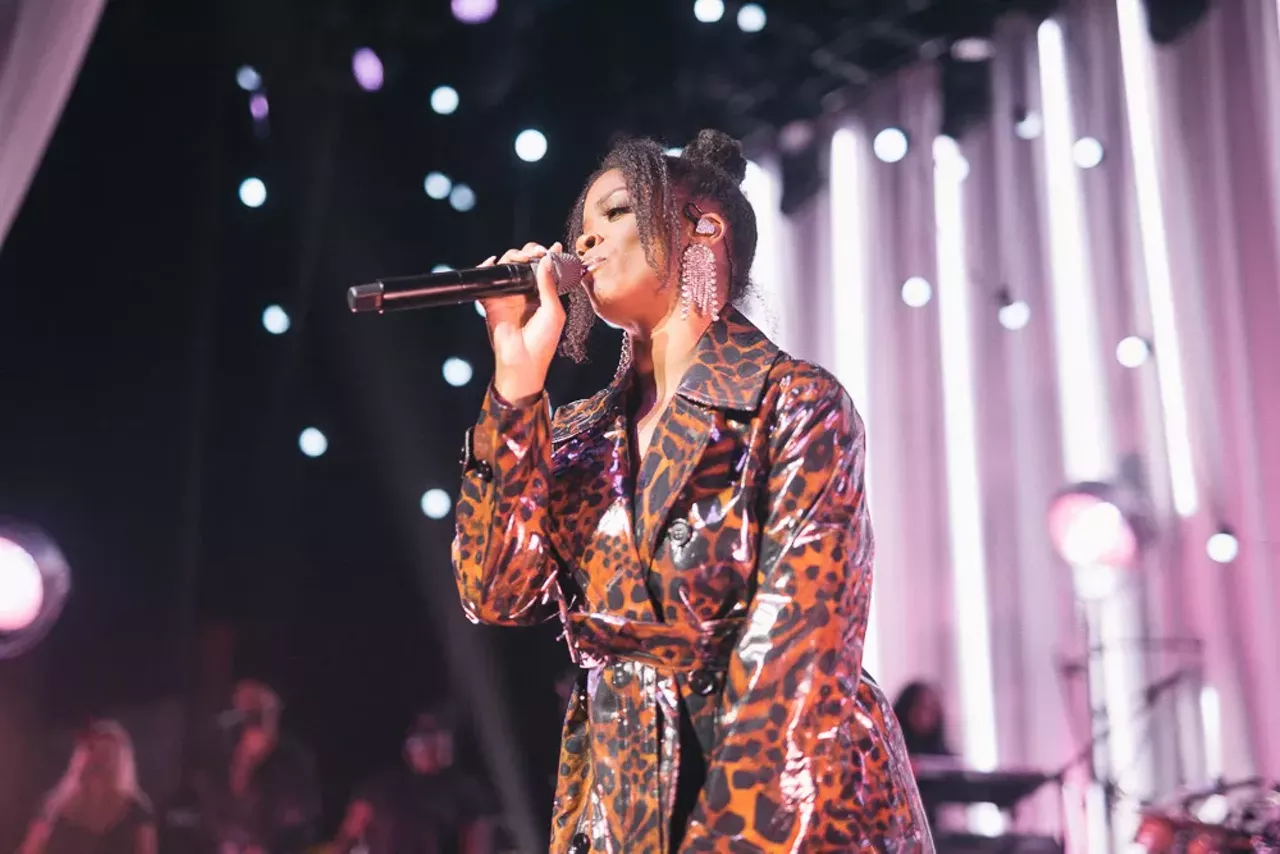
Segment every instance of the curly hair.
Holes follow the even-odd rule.
[[[739,187],[746,174],[747,162],[739,142],[719,131],[702,129],[677,157],[669,155],[657,141],[645,138],[627,138],[616,144],[586,181],[569,217],[565,245],[572,248],[582,233],[585,201],[589,189],[604,172],[616,169],[621,172],[633,202],[640,237],[648,263],[658,275],[669,274],[678,261],[681,226],[677,195],[682,192],[690,201],[708,204],[723,216],[728,226],[728,253],[730,273],[729,302],[739,299],[749,288],[749,274],[756,250],[757,228],[754,210]],[[565,333],[560,346],[561,353],[579,363],[586,359],[586,340],[596,318],[585,291],[579,288],[570,294]]]

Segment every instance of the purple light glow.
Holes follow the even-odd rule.
[[[253,95],[250,99],[250,110],[251,114],[255,120],[260,121],[265,120],[269,113],[269,106],[268,101],[265,95],[259,93]]]
[[[374,51],[369,48],[360,48],[354,53],[352,61],[352,70],[358,84],[366,91],[377,91],[383,86],[384,72],[382,62]]]
[[[498,4],[496,0],[451,0],[451,6],[452,12],[456,19],[466,24],[477,24],[486,22],[496,13]]]

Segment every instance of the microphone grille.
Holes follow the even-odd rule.
[[[584,265],[576,255],[563,252],[550,253],[553,277],[557,284],[557,290],[562,295],[569,293],[580,285],[585,271]]]

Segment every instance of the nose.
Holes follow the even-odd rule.
[[[600,243],[601,239],[598,234],[584,234],[579,236],[576,241],[576,253],[580,257]]]

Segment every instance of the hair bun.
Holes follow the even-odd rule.
[[[734,138],[718,130],[704,129],[682,150],[681,156],[685,159],[709,164],[723,171],[740,184],[745,179],[747,161],[743,153],[741,144]]]

